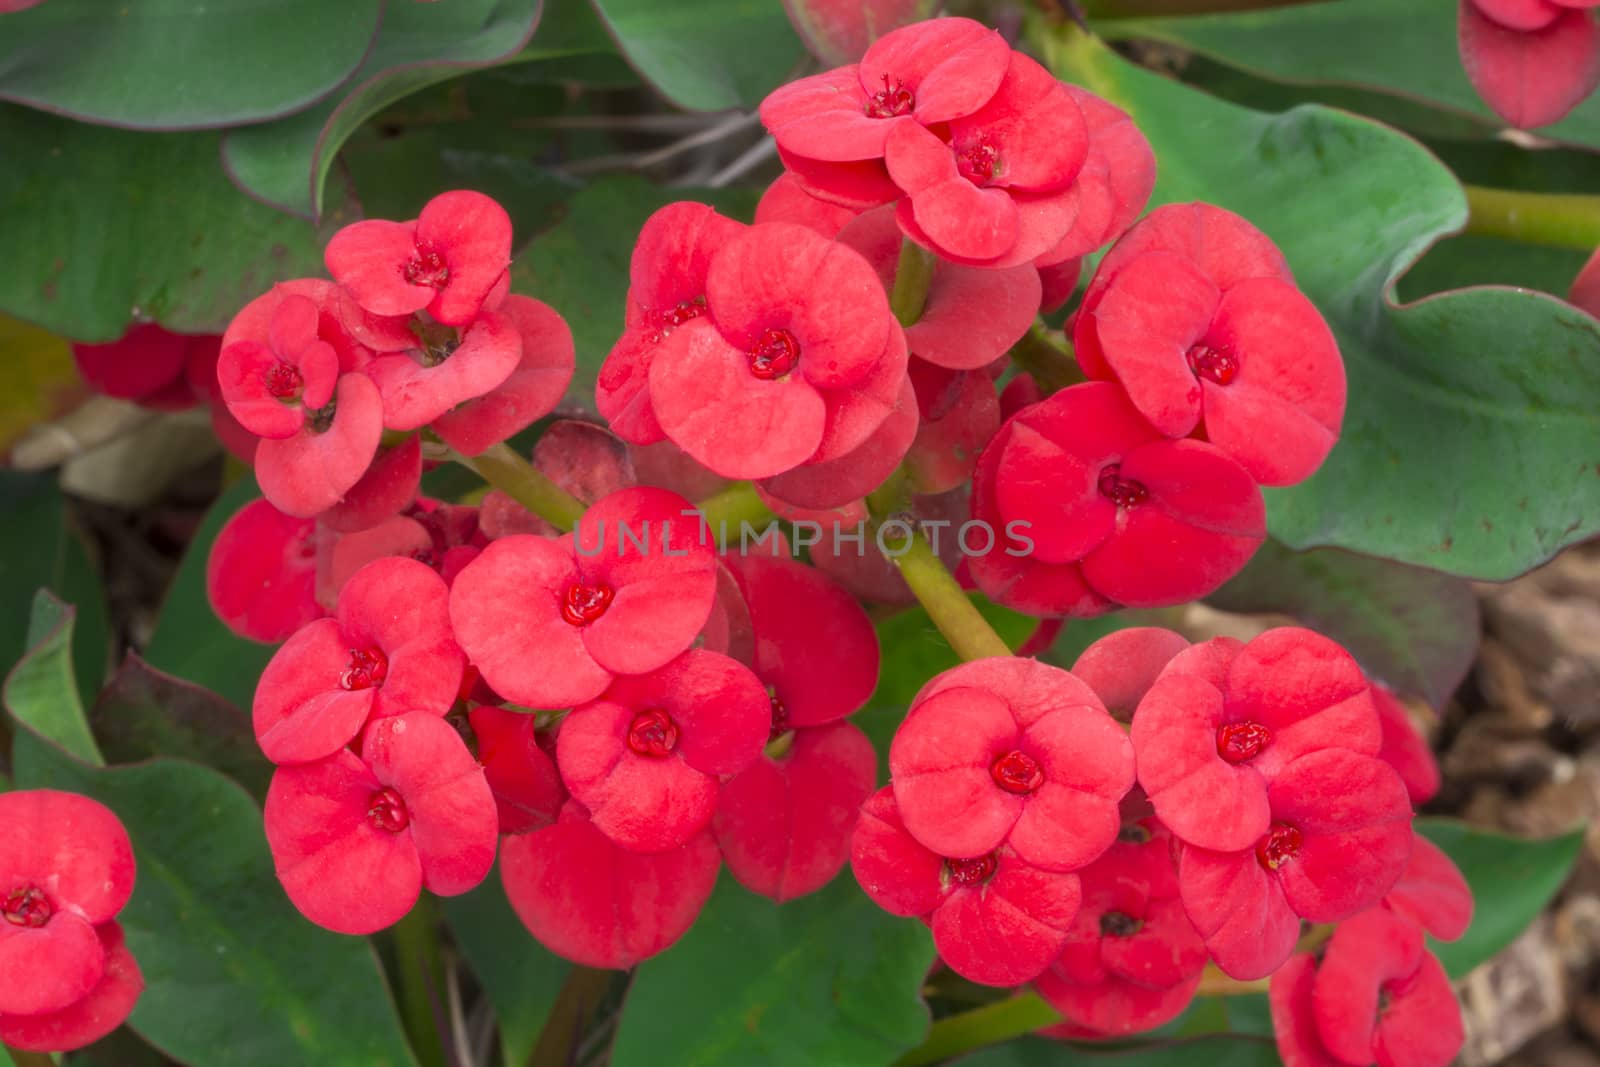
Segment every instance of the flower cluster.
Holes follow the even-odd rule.
[[[1462,1042],[1460,1018],[1441,966],[1423,949],[1422,929],[1446,941],[1462,935],[1471,917],[1471,893],[1447,856],[1413,832],[1408,779],[1426,791],[1410,724],[1377,709],[1394,698],[1371,684],[1346,651],[1308,630],[1280,627],[1246,643],[1223,637],[1192,646],[1167,630],[1121,630],[1088,649],[1071,672],[1026,659],[985,659],[941,673],[919,693],[890,750],[891,782],[865,806],[853,840],[852,865],[862,888],[886,910],[926,920],[943,962],[972,981],[1004,986],[1030,982],[1068,1020],[1072,1036],[1125,1034],[1154,1028],[1181,1013],[1200,986],[1208,960],[1233,980],[1272,978],[1273,1008],[1286,1063],[1422,1066],[1447,1064]],[[1304,923],[1337,924],[1322,950],[1301,938]],[[1125,735],[1106,707],[1131,717]]]
[[[1600,26],[1594,11],[1600,0],[1459,0],[1458,43],[1462,62],[1476,92],[1502,119],[1519,128],[1531,129],[1559,122],[1600,86]]]
[[[116,919],[135,887],[135,861],[128,834],[114,813],[96,801],[80,795],[43,789],[0,793],[0,1043],[14,1049],[43,1052],[67,1051],[92,1044],[126,1020],[143,990],[144,980]]]

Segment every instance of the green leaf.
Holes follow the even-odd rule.
[[[1548,296],[1506,289],[1473,289],[1398,307],[1387,298],[1391,284],[1434,240],[1465,222],[1465,198],[1454,178],[1426,150],[1393,130],[1349,114],[1309,105],[1276,117],[1243,110],[1128,64],[1084,38],[1049,41],[1056,67],[1131,110],[1161,160],[1156,202],[1206,200],[1236,211],[1266,231],[1284,251],[1301,286],[1330,320],[1343,351],[1351,392],[1341,440],[1319,473],[1296,488],[1268,491],[1269,530],[1293,548],[1332,546],[1475,578],[1512,578],[1600,528],[1600,322]]]
[[[768,92],[798,73],[806,54],[781,5],[765,0],[675,0],[671,4],[652,0],[593,0],[594,5],[630,64],[671,102],[686,109],[705,111],[756,107]]]
[[[0,309],[81,341],[107,341],[119,338],[132,318],[145,317],[182,332],[220,332],[240,307],[279,280],[322,273],[322,248],[333,229],[347,220],[341,209],[319,229],[243,196],[225,177],[218,160],[217,133],[138,133],[85,125],[17,107],[0,105],[0,143],[6,146],[7,165],[0,170],[0,256],[9,266],[0,278]],[[49,11],[56,0],[28,13]]]
[[[106,672],[110,639],[104,588],[89,559],[85,546],[70,522],[55,472],[28,473],[0,470],[0,510],[7,518],[0,530],[0,606],[0,668],[15,663],[29,647],[28,634],[33,596],[41,586],[52,590],[77,609],[71,642],[73,662],[79,693],[97,693]]]
[[[921,923],[888,915],[866,898],[847,871],[821,891],[781,906],[746,891],[725,875],[693,928],[668,952],[639,966],[624,1007],[610,1061],[613,1067],[706,1067],[728,1065],[863,1067],[886,1065],[924,1038],[930,1019],[919,992],[933,955],[931,937]]]
[[[963,1067],[1177,1067],[1282,1067],[1274,1046],[1270,1041],[1242,1037],[1208,1037],[1191,1041],[1173,1042],[1126,1050],[1100,1050],[1039,1038],[1028,1038],[993,1047],[950,1061]]]
[[[89,122],[132,128],[172,130],[219,127],[274,118],[308,107],[343,82],[360,63],[378,29],[382,0],[274,0],[273,4],[195,3],[190,0],[145,0],[112,8],[100,0],[52,0],[28,11],[7,16],[0,51],[0,97]]]
[[[1337,3],[1312,3],[1225,14],[1124,20],[1096,20],[1095,29],[1111,37],[1142,37],[1175,44],[1262,76],[1299,84],[1346,86],[1371,89],[1423,101],[1482,121],[1486,135],[1503,126],[1472,89],[1456,48],[1456,0],[1410,0],[1402,5],[1389,0],[1341,0]],[[1600,148],[1600,97],[1592,96],[1563,121],[1538,131],[1542,137]]]
[[[217,770],[245,787],[258,801],[264,798],[273,767],[260,752],[248,715],[215,693],[156,669],[131,651],[93,705],[89,720],[108,762],[121,764],[164,755],[189,759]]]
[[[347,86],[334,97],[289,118],[229,132],[221,148],[230,175],[251,195],[310,218],[323,211],[323,184],[341,146],[362,123],[388,105],[416,91],[471,70],[513,58],[533,36],[544,0],[451,0],[447,3],[400,2],[389,5],[373,48]]]
[[[1434,708],[1442,708],[1470,668],[1481,636],[1477,599],[1466,580],[1330,548],[1297,554],[1270,538],[1239,575],[1206,600],[1213,606],[1233,612],[1287,614],[1341,643],[1370,675],[1399,691],[1423,695]]]
[[[213,613],[206,592],[206,569],[211,547],[224,523],[260,494],[252,478],[246,477],[227,490],[212,506],[191,543],[161,607],[151,641],[145,651],[145,659],[156,668],[219,694],[238,708],[251,708],[256,681],[276,648],[250,641],[233,634]]]
[[[866,705],[850,719],[868,735],[878,752],[880,775],[886,780],[888,751],[895,732],[920,689],[936,675],[962,663],[922,606],[912,606],[875,624],[881,654],[878,686]],[[979,594],[971,594],[972,601],[1011,649],[1021,646],[1037,626],[1039,621],[996,605]]]
[[[34,597],[27,638],[28,651],[4,679],[3,700],[7,711],[18,721],[80,759],[93,764],[105,763],[85,718],[72,663],[72,635],[75,610],[47,590],[40,589]]]
[[[705,202],[732,217],[749,219],[758,195],[748,189],[663,189],[636,177],[597,180],[570,199],[562,222],[538,238],[513,266],[513,290],[547,302],[565,317],[574,333],[578,366],[567,395],[568,402],[592,407],[595,381],[601,363],[622,333],[630,256],[640,228],[653,211],[678,199]]]
[[[1430,945],[1452,977],[1459,978],[1506,947],[1539,915],[1565,881],[1583,848],[1584,832],[1582,827],[1560,837],[1541,840],[1522,839],[1481,830],[1445,818],[1418,818],[1416,828],[1449,855],[1465,876],[1476,900],[1472,926],[1460,940],[1449,944],[1435,943]]]
[[[441,901],[453,937],[494,1007],[505,1063],[513,1065],[527,1064],[572,965],[534,942],[512,909],[496,869],[474,891]]]
[[[261,811],[240,787],[209,768],[171,758],[100,770],[82,765],[29,733],[18,733],[14,754],[19,788],[51,787],[87,794],[112,808],[123,821],[133,842],[138,873],[133,897],[119,917],[147,984],[129,1023],[141,1036],[176,1059],[200,1067],[279,1067],[311,1062],[326,1067],[415,1067],[373,950],[367,940],[336,935],[310,924],[292,908],[278,883],[262,832]]]

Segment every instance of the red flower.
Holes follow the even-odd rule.
[[[648,373],[659,344],[679,327],[706,314],[707,275],[713,254],[744,230],[744,225],[719,215],[707,205],[679,201],[660,208],[643,225],[631,255],[625,331],[603,363],[596,384],[596,407],[616,434],[635,444],[650,444],[666,439],[654,413],[648,389]]]
[[[1347,396],[1344,369],[1334,337],[1314,305],[1297,289],[1281,256],[1268,238],[1239,216],[1203,203],[1159,207],[1126,234],[1102,261],[1076,318],[1074,337],[1080,364],[1090,377],[1120,381],[1136,409],[1167,437],[1186,437],[1197,430],[1265,485],[1290,485],[1305,479],[1318,468],[1338,438]]]
[[[520,360],[506,379],[490,391],[477,395],[433,420],[431,429],[447,444],[464,455],[475,456],[493,444],[504,441],[553,411],[571,382],[575,366],[575,351],[571,331],[564,319],[549,306],[525,296],[508,295],[497,313],[520,336]]]
[[[1447,854],[1425,837],[1416,834],[1408,864],[1398,883],[1383,899],[1383,906],[1417,924],[1441,941],[1455,941],[1465,934],[1472,921],[1474,906],[1471,890],[1463,875]]]
[[[660,668],[690,647],[710,613],[715,594],[716,564],[713,549],[700,538],[690,503],[673,494],[649,487],[616,491],[590,507],[579,521],[576,533],[555,539],[520,534],[495,540],[455,578],[449,611],[458,640],[490,686],[510,700],[531,707],[564,708],[599,697],[618,674],[640,674]]]
[[[713,890],[721,860],[709,833],[702,832],[678,848],[648,855],[623,849],[593,825],[579,803],[568,802],[554,826],[505,839],[500,864],[501,877],[512,907],[534,938],[557,954],[585,966],[622,970],[665,950],[689,929]]]
[[[324,253],[328,270],[362,307],[376,315],[399,316],[426,310],[435,321],[450,326],[465,326],[476,318],[491,293],[507,274],[510,260],[512,229],[508,214],[487,195],[459,189],[439,195],[427,203],[416,221],[399,223],[382,220],[366,220],[348,225],[335,234]]]
[[[1413,805],[1420,807],[1438,793],[1441,783],[1441,775],[1437,761],[1426,739],[1413,722],[1404,704],[1391,690],[1375,682],[1372,686],[1373,702],[1381,724],[1382,742],[1378,755],[1395,769],[1405,784]]]
[[[497,312],[484,310],[458,328],[427,324],[388,333],[373,332],[363,339],[376,353],[364,369],[382,395],[384,426],[394,430],[412,430],[424,426],[460,405],[486,396],[506,382],[522,360],[522,340],[515,324]]]
[[[270,315],[266,341],[247,338],[228,344],[221,352],[217,367],[222,397],[232,415],[251,433],[270,439],[292,438],[332,400],[341,369],[336,349],[318,337],[320,310],[308,295],[285,295]]]
[[[340,591],[334,616],[308,624],[278,650],[261,675],[253,703],[254,730],[265,755],[275,763],[302,763],[325,758],[349,743],[369,720],[413,711],[443,716],[454,703],[462,678],[464,659],[450,632],[445,582],[427,566],[411,559],[389,557],[365,565]]]
[[[420,437],[411,435],[394,445],[380,450],[358,482],[347,490],[342,500],[318,517],[319,523],[336,532],[345,533],[370,529],[413,504],[420,488],[422,466]]]
[[[1327,923],[1344,919],[1375,904],[1395,886],[1408,861],[1412,840],[1410,806],[1399,778],[1383,761],[1342,749],[1325,749],[1300,757],[1285,767],[1268,788],[1271,826],[1249,849],[1217,853],[1186,844],[1180,852],[1179,877],[1184,906],[1219,968],[1236,979],[1252,980],[1267,976],[1287,959],[1299,937],[1300,919]]]
[[[1166,439],[1139,416],[1121,389],[1111,383],[1087,383],[1066,389],[1018,413],[1001,428],[980,459],[973,492],[973,517],[1013,537],[988,552],[970,555],[973,576],[986,594],[1018,610],[1092,614],[1108,600],[1139,608],[1172,605],[1207,595],[1239,571],[1265,538],[1265,510],[1260,491],[1244,469],[1208,442]],[[1019,528],[1028,543],[1016,541]]]
[[[518,834],[548,826],[556,820],[567,794],[553,760],[541,744],[536,729],[537,715],[489,706],[479,706],[470,711],[469,719],[477,743],[477,757],[496,803],[499,831],[503,834]]]
[[[44,1016],[68,1009],[92,995],[107,973],[110,934],[103,937],[96,928],[111,922],[130,898],[135,881],[135,861],[129,837],[116,815],[97,801],[75,794],[42,789],[0,793],[0,1027],[30,1025],[17,1017]]]
[[[650,404],[663,432],[699,462],[728,478],[762,478],[845,455],[863,443],[890,413],[899,397],[906,361],[905,341],[874,270],[857,252],[799,225],[776,223],[750,227],[728,241],[711,257],[705,283],[707,315],[685,321],[662,339],[648,365]]]
[[[784,172],[771,183],[758,202],[754,216],[755,223],[784,222],[805,225],[827,238],[835,238],[843,227],[859,215],[856,210],[813,197],[791,174]]]
[[[366,934],[391,926],[411,909],[423,887],[443,897],[463,893],[480,883],[493,865],[496,842],[496,805],[482,770],[453,727],[435,714],[423,710],[373,721],[363,734],[360,757],[345,748],[320,761],[277,768],[269,788],[264,809],[265,830],[280,882],[296,908],[312,922],[339,933]]]
[[[1049,870],[1073,870],[1094,861],[1116,838],[1121,822],[1117,804],[1134,783],[1133,747],[1088,687],[1065,671],[1033,660],[994,657],[965,664],[939,674],[919,692],[892,743],[889,760],[895,795],[908,832],[943,857],[980,858],[1006,842],[1023,862]]]
[[[907,196],[897,205],[897,218],[906,236],[952,260],[977,266],[1008,267],[1028,263],[1055,250],[1072,229],[1078,213],[1078,195],[1074,182],[1084,164],[1089,146],[1088,125],[1074,95],[1034,60],[1014,51],[998,90],[980,109],[948,122],[943,136],[917,123],[896,123],[885,140],[885,160],[890,177]]]
[[[791,82],[772,92],[761,104],[761,118],[784,154],[818,164],[855,164],[858,169],[874,168],[880,177],[888,136],[901,125],[931,126],[945,124],[976,113],[997,94],[1012,52],[998,32],[965,18],[944,18],[912,24],[883,35],[869,47],[859,63]]]
[[[755,674],[738,662],[715,652],[694,649],[651,673],[617,678],[600,699],[577,708],[563,720],[557,738],[556,756],[563,780],[574,799],[590,812],[594,826],[624,848],[647,853],[681,846],[706,826],[716,809],[720,776],[736,774],[758,758],[771,727],[770,700]]]
[[[259,642],[279,642],[325,614],[316,597],[317,529],[315,521],[287,516],[267,501],[257,499],[230,517],[218,533],[208,556],[206,582],[208,600],[217,617],[236,634]]]
[[[1320,962],[1307,953],[1294,956],[1273,977],[1269,994],[1278,1049],[1287,1067],[1358,1067],[1374,1063],[1382,1067],[1447,1067],[1465,1041],[1460,1011],[1443,966],[1425,947],[1418,927],[1378,908],[1342,923],[1335,931]]]
[[[1050,964],[1064,945],[1079,905],[1080,892],[1078,875],[1037,869],[1022,861],[1008,845],[973,857],[949,858],[929,849],[903,825],[893,786],[883,787],[863,805],[852,840],[851,861],[855,878],[869,897],[891,914],[922,917],[932,928],[935,947],[945,963],[968,980],[988,985],[1009,986],[1032,980]]]
[[[1138,757],[1140,782],[1161,819],[1179,840],[1216,851],[1246,850],[1269,831],[1269,791],[1277,778],[1300,757],[1333,747],[1376,757],[1382,739],[1368,684],[1355,661],[1334,642],[1303,628],[1283,627],[1267,631],[1230,656],[1234,645],[1216,645],[1216,656],[1203,671],[1196,668],[1196,654],[1175,659],[1149,689],[1133,718],[1131,737]]]
[[[1594,3],[1538,0],[1461,0],[1458,17],[1458,44],[1462,61],[1473,87],[1489,107],[1511,125],[1528,130],[1560,121],[1600,86],[1600,27],[1589,10]]]
[[[106,396],[135,401],[144,406],[161,410],[182,410],[215,391],[215,370],[221,337],[212,334],[192,335],[175,333],[153,324],[134,324],[118,341],[101,344],[74,344],[70,347],[79,372],[89,387]]]
[[[126,946],[120,924],[111,919],[93,929],[104,955],[104,969],[98,981],[86,995],[59,1010],[33,1015],[0,1015],[0,1042],[14,1050],[46,1052],[74,1050],[91,1044],[108,1035],[128,1018],[144,988],[144,980],[136,961]]]
[[[837,722],[828,725],[795,729],[786,748],[774,756],[771,749],[723,784],[711,828],[730,871],[742,885],[780,903],[816,891],[831,881],[849,857],[851,837],[860,807],[876,788],[877,756],[868,738],[851,723]],[[776,746],[785,745],[780,734]]]
[[[1089,142],[1086,158],[1075,182],[1078,209],[1072,228],[1058,244],[1035,260],[1041,271],[1064,266],[1120,237],[1142,213],[1154,188],[1157,162],[1148,141],[1126,112],[1082,88],[1068,84],[1064,88],[1081,109],[1088,128]],[[1077,265],[1071,264],[1070,273],[1075,288]],[[1059,302],[1071,295],[1072,288],[1066,288]]]
[[[1191,1001],[1207,959],[1206,947],[1186,917],[1179,895],[1171,838],[1155,818],[1125,824],[1119,839],[1097,861],[1079,871],[1083,900],[1063,950],[1054,965],[1035,980],[1039,992],[1071,1022],[1104,1034],[1128,1034],[1151,1029],[1177,1016]]]
[[[1072,665],[1071,672],[1092,689],[1113,716],[1122,721],[1130,721],[1133,713],[1167,665],[1190,644],[1182,635],[1159,627],[1130,627],[1113,632],[1089,645]]]

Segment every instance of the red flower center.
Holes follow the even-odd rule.
[[[1142,483],[1135,480],[1121,478],[1120,473],[1120,464],[1113,463],[1104,468],[1098,477],[1098,491],[1120,508],[1133,508],[1145,502],[1148,498],[1148,491]]]
[[[706,310],[706,296],[696,296],[692,301],[681,301],[673,307],[656,313],[656,317],[663,334],[704,314]]]
[[[1144,844],[1151,840],[1152,836],[1148,828],[1139,823],[1124,823],[1118,833],[1118,841],[1133,844]]]
[[[1262,867],[1270,871],[1277,871],[1283,864],[1296,856],[1302,845],[1303,837],[1301,833],[1296,827],[1282,823],[1273,823],[1267,834],[1258,841],[1256,848],[1258,860]]]
[[[949,878],[956,886],[971,887],[985,883],[995,872],[998,863],[993,853],[979,857],[966,859],[945,858],[945,867]]]
[[[663,757],[672,752],[678,740],[679,733],[677,725],[668,713],[660,709],[648,709],[635,714],[629,726],[627,740],[628,747],[636,754],[653,757]]]
[[[55,911],[41,889],[32,885],[23,885],[14,889],[0,905],[0,913],[10,924],[31,928],[44,927]]]
[[[1123,938],[1130,937],[1138,933],[1142,929],[1143,921],[1120,911],[1105,912],[1100,917],[1099,924],[1102,935]]]
[[[873,94],[869,99],[865,107],[865,114],[872,118],[889,118],[905,116],[911,113],[915,107],[915,98],[913,93],[897,78],[891,86],[889,74],[883,74],[882,79],[884,88]]]
[[[298,400],[304,387],[303,377],[298,368],[288,363],[280,361],[275,363],[264,374],[265,385],[269,393],[276,398],[285,402]]]
[[[749,364],[752,375],[758,379],[771,380],[782,378],[793,370],[799,361],[800,349],[797,339],[786,329],[770,328],[763,332],[749,353]]]
[[[615,597],[614,589],[604,583],[586,584],[581,581],[568,587],[564,593],[561,611],[563,619],[573,626],[583,626],[594,622],[604,615]]]
[[[1218,755],[1229,764],[1239,764],[1254,758],[1272,741],[1273,734],[1269,728],[1253,721],[1246,720],[1222,725],[1217,731],[1216,742]]]
[[[956,160],[959,173],[975,185],[984,185],[990,182],[999,174],[1001,167],[998,148],[984,139],[958,152]]]
[[[408,284],[431,287],[437,290],[442,289],[448,284],[450,273],[442,255],[435,249],[424,246],[418,246],[410,260],[404,265],[402,272],[404,279]]]
[[[383,651],[375,647],[363,649],[352,649],[347,667],[340,677],[340,684],[343,689],[354,691],[378,687],[382,685],[387,675],[388,661]]]
[[[385,787],[371,794],[366,818],[375,828],[392,833],[397,833],[409,827],[410,817],[405,801],[394,788]]]
[[[1239,370],[1239,362],[1236,356],[1226,351],[1217,349],[1204,344],[1196,344],[1187,351],[1187,360],[1192,372],[1198,377],[1226,386],[1235,379]]]
[[[1004,791],[1015,794],[1028,794],[1038,788],[1044,780],[1044,774],[1037,761],[1018,749],[1000,755],[991,766],[991,775],[996,785]]]

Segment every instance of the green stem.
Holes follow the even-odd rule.
[[[506,493],[531,512],[564,531],[572,529],[586,509],[583,503],[560,487],[504,443],[499,443],[471,458],[452,452],[452,458],[476,472],[490,484]]]
[[[710,530],[720,542],[739,538],[743,525],[748,524],[753,532],[763,531],[776,518],[749,482],[738,482],[697,504]]]
[[[547,1018],[535,1047],[527,1061],[526,1067],[542,1067],[576,1063],[575,1051],[589,1028],[610,987],[615,972],[574,965],[570,971]]]
[[[909,326],[918,321],[924,309],[936,259],[934,255],[908,239],[903,237],[890,298],[891,311],[902,326]]]
[[[1087,380],[1078,365],[1071,345],[1064,335],[1056,335],[1037,321],[1009,352],[1013,363],[1032,377],[1045,395]]]
[[[1532,193],[1467,185],[1465,189],[1470,211],[1466,232],[1528,243],[1592,251],[1600,246],[1600,196],[1589,195]]]
[[[398,982],[403,1021],[413,1049],[423,1067],[445,1067],[449,1062],[441,1032],[442,1012],[437,1007],[443,1003],[445,986],[444,967],[438,939],[438,918],[435,899],[425,891],[410,911],[394,926],[393,933],[398,965]]]

